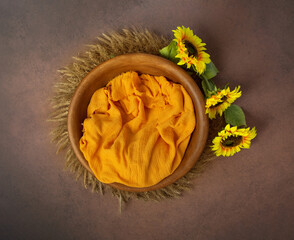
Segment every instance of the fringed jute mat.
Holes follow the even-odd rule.
[[[165,38],[149,31],[145,29],[125,29],[120,32],[115,32],[108,34],[104,34],[98,38],[96,43],[88,46],[88,50],[84,53],[74,58],[73,62],[67,66],[59,70],[61,77],[54,87],[54,95],[52,101],[53,111],[50,120],[56,123],[54,128],[51,133],[52,141],[56,143],[58,150],[66,150],[66,166],[78,179],[82,178],[85,188],[89,188],[94,192],[99,192],[103,194],[105,191],[110,190],[114,196],[119,199],[120,206],[133,198],[158,201],[169,198],[175,198],[180,196],[182,192],[192,187],[190,181],[196,176],[200,174],[208,163],[216,157],[210,149],[212,139],[216,136],[218,131],[224,126],[224,121],[220,118],[210,122],[208,141],[202,154],[194,167],[183,177],[174,183],[164,188],[158,190],[138,193],[129,192],[116,189],[100,182],[84,168],[75,155],[69,141],[67,126],[67,117],[69,105],[76,88],[80,82],[93,68],[112,57],[128,53],[146,53],[159,55],[159,50],[169,44],[169,41]]]

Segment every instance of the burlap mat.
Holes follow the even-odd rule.
[[[68,136],[67,125],[67,117],[69,105],[76,88],[82,79],[94,68],[101,63],[115,56],[130,53],[139,53],[137,52],[159,55],[159,49],[169,44],[169,40],[156,34],[152,33],[145,29],[125,29],[120,32],[115,32],[108,34],[103,34],[94,44],[87,46],[88,50],[78,56],[73,58],[74,60],[71,64],[59,70],[61,77],[54,87],[54,96],[52,99],[53,112],[49,120],[57,123],[51,133],[53,142],[57,144],[58,150],[66,150],[66,157],[65,155],[66,166],[78,179],[82,178],[85,188],[89,188],[94,192],[104,193],[104,191],[110,190],[114,196],[119,199],[120,206],[133,198],[158,201],[163,199],[179,197],[184,191],[191,188],[190,181],[201,173],[207,165],[215,156],[210,149],[212,139],[216,136],[218,131],[225,125],[222,117],[210,122],[210,127],[208,140],[205,149],[194,167],[183,177],[174,183],[162,189],[140,193],[135,193],[118,190],[100,182],[82,166],[76,157],[71,147]]]

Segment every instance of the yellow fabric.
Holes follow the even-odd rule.
[[[101,182],[108,183],[118,182],[133,187],[147,187],[155,184],[174,172],[180,163],[187,147],[191,134],[195,127],[195,115],[192,100],[182,85],[167,81],[163,76],[152,76],[144,74],[140,76],[135,72],[127,72],[118,76],[109,82],[107,86],[96,91],[92,97],[87,112],[88,117],[83,124],[83,135],[80,141],[80,148],[95,175]]]

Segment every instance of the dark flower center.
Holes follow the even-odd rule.
[[[242,137],[240,136],[231,136],[221,142],[223,146],[229,147],[233,147],[239,145],[241,143],[242,139]]]
[[[228,97],[224,96],[220,99],[222,100],[212,107],[217,107],[227,100],[227,98]]]
[[[197,57],[198,55],[197,49],[196,49],[194,45],[188,41],[184,41],[184,44],[188,51],[188,56],[191,57]]]

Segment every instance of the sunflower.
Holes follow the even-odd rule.
[[[216,92],[216,94],[211,96],[210,98],[206,99],[206,104],[205,109],[206,107],[206,112],[208,115],[210,119],[211,119],[215,118],[217,112],[218,113],[222,116],[223,112],[238,98],[241,96],[240,86],[238,86],[232,91],[231,92],[229,87],[226,88]]]
[[[217,137],[215,137],[212,142],[214,144],[211,146],[213,151],[214,151],[217,156],[223,155],[221,156],[231,156],[238,152],[243,148],[250,148],[251,140],[256,137],[256,132],[255,127],[250,130],[250,128],[239,128],[238,130],[237,126],[231,127],[230,124],[227,124],[224,130],[223,130],[219,132]]]
[[[174,40],[177,44],[177,54],[175,57],[180,59],[180,61],[176,64],[181,65],[182,65],[186,64],[188,69],[192,66],[192,67],[200,76],[206,69],[206,64],[210,63],[211,62],[210,57],[210,55],[205,52],[206,48],[204,47],[206,44],[202,42],[200,38],[193,34],[193,31],[188,28],[187,28],[183,27],[178,27],[177,30],[173,30],[175,38]]]

